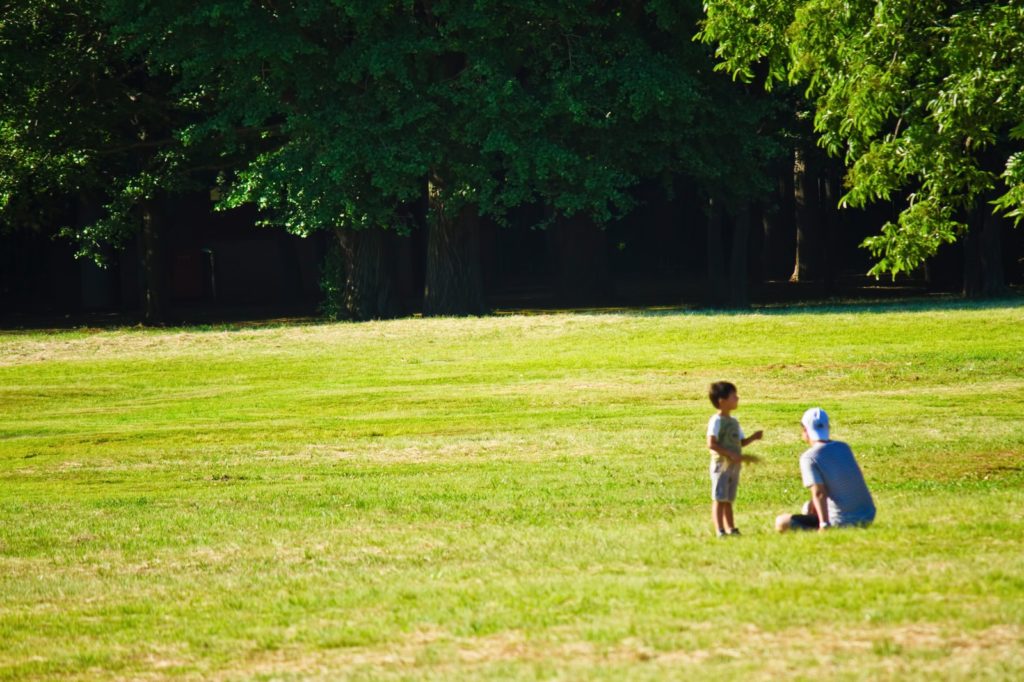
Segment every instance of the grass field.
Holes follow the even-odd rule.
[[[926,679],[1022,679],[1024,668],[1024,302],[998,304],[779,310],[743,315],[682,313],[572,314],[247,328],[0,333],[0,679],[413,679]],[[880,515],[872,528],[779,536],[770,529],[775,515],[800,506],[798,416],[813,403],[831,412],[834,436],[852,444],[875,496]],[[712,538],[704,429],[711,413],[706,384],[721,377],[738,383],[745,430],[765,429],[766,439],[748,449],[764,460],[745,469],[736,508],[743,538]]]

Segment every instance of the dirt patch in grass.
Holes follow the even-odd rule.
[[[47,362],[89,361],[136,358],[176,357],[182,355],[200,355],[221,354],[228,350],[237,351],[240,345],[250,351],[255,349],[271,351],[287,347],[287,341],[306,336],[315,328],[296,327],[287,329],[271,329],[236,331],[186,331],[128,330],[97,333],[83,337],[57,334],[50,337],[6,337],[0,340],[0,367]]]
[[[940,453],[906,459],[898,463],[907,477],[939,482],[992,480],[1024,473],[1024,452],[1004,450],[996,450],[989,452],[958,453],[954,459]]]
[[[532,448],[524,439],[491,438],[487,439],[470,439],[420,444],[367,443],[351,448],[341,448],[330,445],[312,445],[290,452],[279,452],[263,451],[259,453],[261,458],[284,461],[303,461],[314,463],[337,461],[372,464],[447,463],[462,460],[476,460],[497,457],[513,457],[517,460],[529,456],[527,451]]]
[[[82,336],[80,332],[47,336],[0,335],[0,367],[45,362],[190,355],[220,355],[244,345],[247,353],[308,354],[311,349],[344,348],[350,352],[353,344],[372,343],[376,345],[394,343],[430,344],[439,339],[447,344],[485,340],[489,337],[528,336],[535,340],[577,331],[582,323],[588,328],[598,329],[616,324],[616,317],[593,319],[568,314],[533,317],[509,316],[489,318],[454,319],[443,318],[429,319],[411,318],[399,320],[257,328],[235,328],[211,330],[148,330],[129,329],[97,332]]]
[[[378,678],[432,676],[486,675],[488,668],[507,671],[509,665],[522,664],[526,670],[540,664],[585,678],[587,671],[641,669],[655,677],[682,679],[697,673],[743,674],[750,679],[776,680],[780,676],[834,674],[850,676],[922,679],[930,677],[965,678],[994,671],[1022,670],[1019,653],[1024,642],[1024,628],[1005,624],[966,634],[928,623],[870,628],[813,630],[802,628],[765,633],[750,625],[715,646],[672,649],[659,649],[635,637],[608,645],[567,638],[549,639],[532,638],[517,630],[476,638],[456,637],[435,628],[414,632],[403,640],[383,647],[350,647],[324,650],[288,649],[256,653],[209,678],[230,681],[256,676],[310,679],[335,679],[355,674]]]

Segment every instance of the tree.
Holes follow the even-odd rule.
[[[160,322],[164,313],[159,204],[163,196],[193,188],[192,177],[206,162],[201,154],[189,154],[172,132],[197,113],[195,105],[171,96],[172,81],[150,75],[144,63],[127,57],[101,18],[99,0],[27,0],[7,7],[0,19],[0,227],[5,230],[28,229],[70,239],[77,247],[77,255],[104,264],[109,246],[124,246],[139,234],[143,315],[147,322]],[[79,222],[72,219],[77,204],[102,206],[97,219]]]
[[[762,202],[772,189],[771,164],[785,149],[779,134],[779,102],[746,89],[736,89],[729,84],[712,82],[718,105],[715,115],[716,125],[705,133],[706,141],[718,157],[716,162],[708,165],[703,176],[696,176],[706,203],[707,233],[707,268],[708,280],[707,303],[716,307],[742,308],[749,304],[749,249],[752,216],[757,214],[756,205]]]
[[[179,133],[186,144],[204,146],[240,127],[274,127],[276,142],[223,178],[227,206],[253,201],[268,219],[302,235],[318,229],[341,229],[358,235],[371,228],[409,229],[399,207],[428,196],[429,237],[424,309],[428,315],[477,314],[485,309],[479,272],[478,221],[485,216],[502,222],[510,209],[527,204],[549,205],[560,216],[583,214],[599,224],[631,207],[630,189],[643,178],[682,174],[711,189],[734,178],[751,187],[750,158],[763,155],[763,144],[752,137],[738,142],[722,125],[735,103],[721,96],[731,85],[711,75],[708,49],[689,40],[700,12],[697,3],[513,2],[498,0],[394,0],[376,3],[339,3],[326,0],[192,3],[182,0],[144,3],[107,0],[108,16],[135,55],[179,81],[182,101],[202,101],[206,115]],[[739,154],[726,156],[719,144],[728,142]],[[756,114],[737,112],[734,120],[756,118]]]
[[[983,241],[991,245],[999,242],[991,233],[998,223],[987,218],[995,211],[1019,221],[1024,215],[1024,33],[1024,5],[1014,2],[948,2],[944,0],[876,2],[828,0],[746,1],[708,0],[700,38],[715,44],[721,67],[735,77],[750,80],[759,64],[766,88],[781,81],[804,84],[815,109],[815,128],[826,151],[844,158],[847,168],[842,205],[856,206],[906,196],[907,202],[899,217],[863,243],[877,260],[871,274],[910,272],[945,245],[965,235],[972,241],[979,229],[990,233]],[[990,275],[978,293],[998,293],[1001,274],[991,253],[986,265]]]

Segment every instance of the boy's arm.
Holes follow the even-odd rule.
[[[744,448],[751,443],[763,438],[763,431],[759,430],[750,436],[741,440],[741,444]]]
[[[710,435],[707,438],[708,449],[722,456],[727,458],[730,462],[737,463],[741,462],[741,457],[739,453],[730,450],[719,444],[717,437]]]

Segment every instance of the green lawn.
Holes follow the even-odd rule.
[[[0,679],[634,679],[1022,679],[1024,664],[1024,302],[998,304],[777,310],[753,314],[571,314],[251,328],[0,333]],[[830,411],[834,436],[852,443],[877,501],[879,518],[871,529],[780,536],[771,531],[774,515],[800,506],[798,418],[814,403]],[[704,430],[711,412],[706,385],[717,378],[735,381],[742,397],[738,417],[748,432],[764,428],[765,440],[748,449],[764,460],[745,469],[735,510],[744,537],[719,541],[712,536]]]

